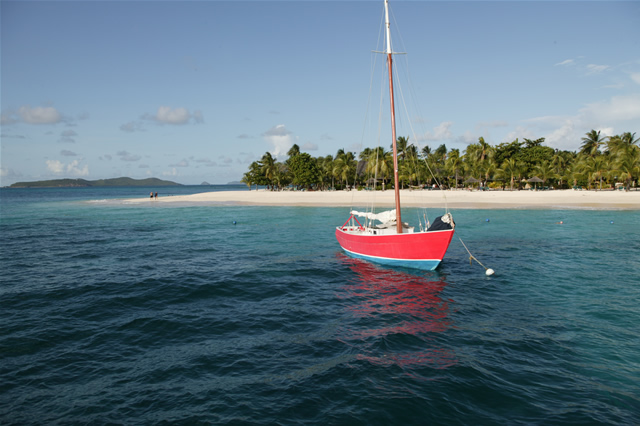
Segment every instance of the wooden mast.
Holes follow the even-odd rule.
[[[394,96],[393,86],[392,65],[392,55],[390,33],[390,25],[388,9],[388,0],[385,0],[385,13],[386,35],[387,47],[386,51],[387,55],[388,72],[389,78],[390,100],[391,121],[392,129],[393,166],[394,170],[394,180],[395,202],[396,211],[397,233],[400,234],[403,232],[401,216],[400,200],[397,150],[395,117]]]

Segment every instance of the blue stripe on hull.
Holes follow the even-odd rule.
[[[425,270],[435,270],[441,261],[439,260],[417,260],[397,259],[363,255],[359,254],[343,249],[346,253],[352,257],[362,259],[380,264],[392,266]]]

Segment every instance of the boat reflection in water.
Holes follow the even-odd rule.
[[[345,322],[341,340],[362,352],[356,358],[385,366],[397,365],[411,375],[420,374],[416,369],[422,368],[439,369],[448,368],[458,363],[454,351],[446,348],[446,331],[452,327],[449,316],[451,300],[444,300],[441,296],[441,292],[447,285],[444,279],[433,272],[428,277],[392,269],[387,269],[360,259],[352,258],[341,253],[337,255],[340,262],[348,266],[355,274],[337,296],[342,298],[353,317]]]

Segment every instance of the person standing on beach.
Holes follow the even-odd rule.
[[[155,192],[155,198],[157,201],[158,196],[158,192]]]
[[[153,198],[154,195],[152,191],[150,194],[150,199],[154,199]]]

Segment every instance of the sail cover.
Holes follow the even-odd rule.
[[[373,220],[377,220],[383,223],[392,222],[396,222],[396,210],[385,211],[379,213],[365,212],[361,212],[353,210],[350,213],[359,217],[364,217]]]
[[[428,229],[427,231],[447,230],[456,228],[452,216],[449,212],[445,214],[436,218]]]

